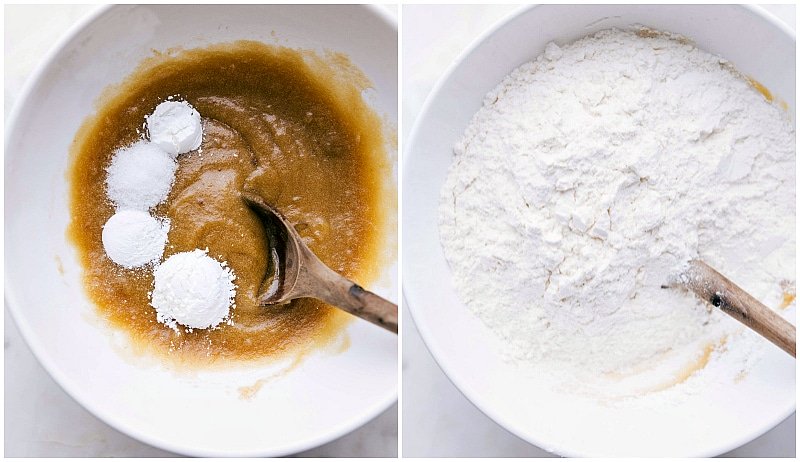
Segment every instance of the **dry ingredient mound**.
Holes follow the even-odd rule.
[[[214,328],[227,319],[235,294],[234,276],[230,268],[207,255],[206,251],[197,249],[192,251],[176,253],[168,258],[154,270],[154,287],[151,297],[151,305],[157,310],[157,320],[177,330],[177,323],[192,329]]]
[[[159,104],[146,120],[150,141],[142,140],[115,152],[107,169],[107,195],[118,210],[103,227],[102,240],[106,253],[111,260],[127,269],[160,262],[167,241],[170,225],[168,220],[160,220],[150,215],[149,210],[166,199],[172,187],[177,167],[177,156],[198,148],[202,142],[201,116],[186,102],[166,101]],[[178,332],[178,323],[189,329],[214,328],[224,321],[230,321],[229,313],[235,296],[234,274],[230,268],[207,255],[207,251],[197,250],[174,254],[155,268],[151,304],[156,310],[156,319]]]
[[[130,209],[146,211],[164,201],[167,197],[172,187],[177,166],[175,160],[166,152],[154,143],[142,140],[128,147],[122,148],[115,152],[107,169],[107,178],[106,183],[108,196],[112,203],[119,209]]]
[[[180,154],[186,153],[199,148],[202,142],[202,128],[200,114],[186,101],[164,101],[157,106],[152,114],[146,117],[148,134],[151,142],[155,144],[175,158]]]
[[[508,356],[529,365],[550,364],[577,377],[598,376],[638,370],[674,354],[689,360],[700,353],[702,342],[716,342],[729,330],[741,328],[684,291],[660,289],[666,279],[692,257],[704,260],[774,309],[782,301],[782,284],[795,286],[795,136],[790,117],[758,92],[723,59],[667,35],[608,29],[563,47],[551,42],[541,56],[513,71],[489,94],[454,149],[455,156],[441,195],[439,222],[441,240],[459,295],[469,308],[499,336]]]
[[[102,231],[102,242],[108,257],[117,264],[126,268],[134,268],[157,262],[161,259],[165,247],[170,226],[169,220],[162,220],[152,217],[149,213],[138,210],[119,210],[105,224]]]

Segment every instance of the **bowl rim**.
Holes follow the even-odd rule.
[[[115,430],[150,446],[177,454],[198,457],[277,457],[293,454],[314,448],[333,441],[367,424],[399,400],[397,386],[372,406],[363,410],[360,415],[346,421],[326,432],[282,445],[256,450],[245,450],[229,449],[214,451],[199,450],[147,435],[110,412],[104,412],[83,395],[78,387],[59,369],[20,312],[22,304],[8,278],[10,262],[4,257],[4,300],[7,311],[33,355],[60,389],[94,416]],[[5,172],[8,172],[10,159],[8,147],[13,134],[18,131],[19,117],[32,94],[43,78],[53,68],[55,59],[76,39],[77,35],[114,9],[128,7],[132,5],[101,5],[86,14],[72,25],[48,50],[27,78],[5,124],[4,161]],[[397,34],[399,21],[384,6],[376,4],[360,4],[355,6],[364,8]],[[4,237],[4,245],[8,243],[8,237]]]
[[[485,402],[481,396],[466,384],[457,382],[450,373],[451,369],[440,357],[440,352],[431,340],[433,336],[427,325],[418,323],[415,309],[411,299],[417,297],[409,296],[403,273],[401,273],[402,296],[411,318],[432,358],[453,386],[482,413],[496,423],[519,438],[548,452],[565,457],[592,457],[592,455],[572,450],[563,446],[550,444],[511,422]],[[543,4],[523,5],[509,13],[482,32],[463,50],[438,79],[427,96],[414,122],[403,149],[403,171],[406,171],[413,155],[410,151],[410,146],[414,145],[425,120],[443,88],[456,70],[473,52],[505,26],[519,17],[544,6],[554,6]],[[693,457],[715,457],[745,445],[766,433],[795,413],[796,403],[782,413],[776,415],[766,427],[753,429],[741,440],[724,442],[709,446]],[[763,19],[796,42],[796,33],[769,11],[758,5],[740,4],[723,6],[742,8],[750,13]],[[403,187],[409,180],[403,179]]]

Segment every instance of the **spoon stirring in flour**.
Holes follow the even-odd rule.
[[[745,367],[758,363],[760,345],[716,310],[710,310],[688,291],[660,289],[666,277],[699,255],[719,266],[769,306],[780,304],[777,282],[795,280],[795,132],[792,117],[765,97],[724,58],[703,51],[687,39],[656,31],[611,29],[565,44],[548,43],[542,54],[508,74],[488,95],[453,147],[454,155],[439,201],[439,238],[460,299],[495,335],[505,358],[545,375],[598,386],[598,393],[620,393],[624,385],[607,383],[608,375],[632,377],[681,373],[681,365],[695,361],[699,347],[721,338],[731,338],[725,354],[714,355],[725,368],[744,357],[751,358]]]
[[[685,270],[662,288],[667,288],[679,286],[687,288],[693,292],[700,298],[741,322],[796,358],[796,327],[763,304],[744,290],[701,260],[691,260]]]

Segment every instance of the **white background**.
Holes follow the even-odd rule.
[[[33,356],[6,310],[4,317],[5,386],[4,453],[5,457],[168,457],[174,454],[143,444],[113,429],[95,417],[68,396],[50,377]],[[39,6],[5,6],[5,96],[4,113],[7,118],[27,78],[49,49],[75,22],[97,7],[82,5],[43,5]],[[397,404],[361,428],[333,442],[297,455],[305,457],[392,457],[397,455]]]
[[[438,367],[424,345],[408,313],[405,309],[403,315],[403,385],[402,392],[403,416],[402,453],[404,457],[547,457],[548,453],[514,436],[485,416],[457,390]],[[403,91],[402,136],[406,140],[427,96],[439,78],[458,55],[484,31],[518,7],[494,5],[441,5],[437,6],[407,5],[402,7],[402,63]],[[729,457],[793,457],[796,451],[795,415],[760,438],[725,455]],[[771,5],[765,7],[795,29],[795,5]]]

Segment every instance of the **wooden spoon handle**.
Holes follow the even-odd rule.
[[[796,327],[714,269],[700,260],[691,260],[689,268],[679,281],[701,298],[749,327],[794,357],[796,357]]]
[[[398,309],[397,305],[365,289],[334,271],[313,256],[307,259],[308,266],[302,267],[301,272],[306,272],[298,280],[298,291],[344,310],[351,314],[398,334]],[[306,287],[299,287],[300,284],[306,284]]]
[[[329,302],[360,318],[364,319],[388,330],[396,334],[398,333],[398,306],[348,280],[349,286],[346,291],[342,291],[336,294],[335,299]]]

